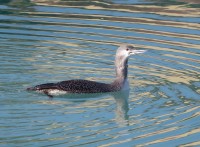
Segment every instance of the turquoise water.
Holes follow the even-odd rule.
[[[167,146],[200,146],[200,73],[200,10],[198,1],[192,0],[188,3],[186,0],[168,1],[141,0],[131,1],[58,1],[54,2],[34,0],[30,1],[11,1],[0,2],[0,95],[1,102],[0,112],[0,146],[4,147],[21,146],[99,146],[103,147],[110,146],[139,146]],[[114,56],[118,45],[123,43],[134,44],[137,48],[148,50],[145,54],[131,57],[129,61],[129,75],[130,91],[105,94],[90,94],[59,96],[50,101],[44,94],[29,93],[25,90],[27,87],[43,83],[74,79],[84,79],[110,83],[114,78]]]

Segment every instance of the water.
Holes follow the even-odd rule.
[[[132,1],[60,1],[52,2],[35,0],[22,2],[15,0],[0,2],[0,62],[0,106],[0,146],[75,146],[139,146],[200,146],[200,104],[200,74],[200,33],[199,2],[194,0],[189,2],[185,0],[169,1],[136,0]],[[49,100],[46,96],[25,91],[26,87],[48,82],[55,82],[70,79],[82,79],[95,80],[103,82],[111,82],[114,77],[114,56],[117,46],[122,43],[130,43],[141,49],[149,50],[145,54],[131,57],[129,61],[129,73],[130,91],[109,94],[87,95],[69,95],[65,97],[59,97]]]

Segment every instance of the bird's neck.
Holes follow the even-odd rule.
[[[116,78],[114,82],[115,83],[116,83],[121,87],[123,87],[126,81],[127,81],[128,67],[128,58],[124,58],[123,56],[116,56],[115,62],[116,70],[115,68],[116,72]]]

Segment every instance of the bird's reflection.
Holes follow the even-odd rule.
[[[128,111],[129,111],[128,102],[129,94],[129,90],[125,90],[127,91],[121,91],[113,93],[112,94],[112,95],[114,98],[116,102],[116,122],[120,125],[125,126],[123,125],[128,125],[128,118],[129,120]]]
[[[66,98],[71,101],[76,102],[81,102],[79,103],[85,102],[89,100],[97,98],[97,99],[102,98],[103,98],[108,95],[113,97],[116,103],[116,109],[115,111],[116,115],[115,119],[117,124],[122,125],[128,125],[128,118],[129,120],[128,114],[127,114],[129,110],[128,103],[129,94],[129,90],[123,90],[125,91],[121,91],[109,93],[103,93],[85,94],[69,94],[61,96],[58,97],[61,98]],[[55,99],[53,98],[54,99],[49,99],[51,100]]]

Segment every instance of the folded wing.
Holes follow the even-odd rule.
[[[67,81],[64,81],[57,83],[57,86],[59,90],[68,91],[66,92],[73,93],[95,93],[106,92],[110,92],[110,89],[109,84],[102,83],[93,81],[85,80],[71,80]]]

